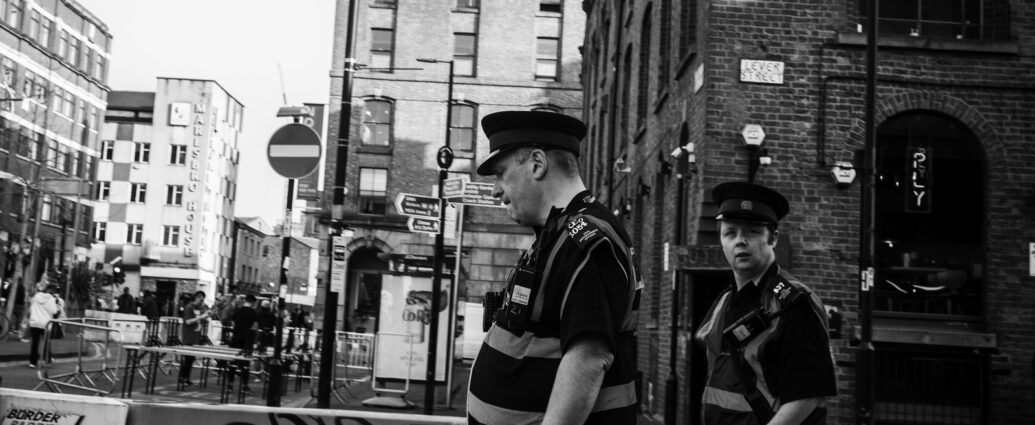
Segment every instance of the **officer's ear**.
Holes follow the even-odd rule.
[[[778,242],[779,232],[778,228],[773,227],[769,227],[769,234],[768,243],[771,247],[775,248]]]
[[[529,161],[531,162],[532,170],[532,177],[536,180],[542,180],[546,175],[549,166],[546,153],[543,149],[533,149],[529,155]]]

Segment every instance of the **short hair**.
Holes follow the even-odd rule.
[[[245,296],[245,300],[248,302],[252,302],[253,304],[256,300],[256,298],[253,294],[249,294]]]
[[[519,164],[524,164],[529,158],[532,151],[536,149],[543,150],[548,160],[554,164],[563,176],[571,178],[579,176],[578,162],[577,157],[574,153],[564,149],[550,148],[546,148],[534,146],[526,146],[515,149],[515,161]]]
[[[205,297],[206,295],[205,291],[199,290],[194,293],[194,297],[200,296]]]

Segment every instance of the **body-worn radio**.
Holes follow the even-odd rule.
[[[520,264],[515,270],[509,283],[507,291],[500,293],[490,292],[486,294],[485,309],[483,313],[483,327],[486,332],[494,320],[501,327],[519,335],[525,330],[531,311],[530,303],[537,287],[536,273],[534,268]]]
[[[752,339],[768,329],[772,321],[785,312],[801,298],[804,292],[786,283],[779,283],[773,288],[774,298],[779,306],[778,310],[769,313],[765,307],[759,307],[745,314],[723,330],[723,337],[735,348],[739,349],[743,347]]]

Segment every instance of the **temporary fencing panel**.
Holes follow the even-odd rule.
[[[56,394],[34,391],[4,388],[0,388],[0,422],[5,424],[9,423],[71,425],[120,425],[126,423],[129,408],[126,403],[108,398],[66,394]]]

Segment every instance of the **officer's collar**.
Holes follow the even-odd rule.
[[[771,265],[762,273],[753,277],[745,283],[745,287],[748,285],[752,285],[757,288],[761,288],[763,283],[764,282],[768,282],[770,277],[778,273],[779,271],[779,266],[774,258],[774,260]],[[732,285],[734,290],[739,290],[735,276]]]
[[[555,207],[551,207],[547,219],[543,228],[550,229],[552,229],[562,224],[562,217],[566,216],[575,211],[595,201],[595,197],[592,196],[591,192],[587,189],[576,194],[563,209]],[[537,232],[542,229],[538,227]]]

